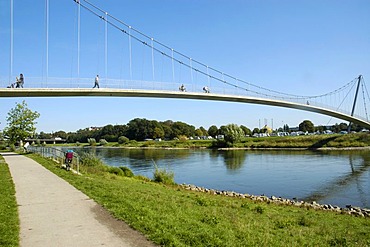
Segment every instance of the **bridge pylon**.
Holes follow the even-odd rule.
[[[354,114],[354,113],[356,105],[358,94],[361,82],[362,76],[363,75],[359,75],[358,79],[357,86],[355,94],[354,101],[352,108],[351,115],[353,118]],[[352,122],[349,122],[348,127],[348,132],[352,131],[351,130],[351,128]]]

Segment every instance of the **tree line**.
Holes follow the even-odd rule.
[[[103,127],[93,127],[80,129],[75,132],[58,131],[53,133],[48,133],[40,132],[37,137],[40,139],[47,139],[55,137],[65,138],[67,142],[72,143],[78,142],[85,143],[91,138],[98,140],[104,139],[109,142],[117,142],[122,135],[130,140],[143,141],[149,139],[162,139],[169,140],[193,137],[197,136],[202,137],[206,136],[206,137],[210,136],[214,138],[219,135],[225,135],[228,131],[227,126],[221,126],[219,129],[217,126],[213,125],[206,129],[203,127],[196,128],[195,126],[179,121],[173,121],[169,120],[165,121],[150,120],[143,118],[135,118],[126,124],[120,125],[112,125],[110,124]],[[240,127],[244,135],[249,135],[252,133],[250,129],[242,125]]]
[[[110,124],[103,127],[89,128],[80,129],[75,132],[69,132],[59,131],[52,133],[46,133],[42,132],[38,134],[38,139],[46,139],[56,137],[60,137],[64,139],[69,143],[81,142],[86,144],[91,137],[98,141],[103,139],[109,142],[118,142],[120,137],[125,137],[130,140],[143,141],[149,139],[159,139],[169,140],[193,137],[206,137],[211,136],[213,139],[219,135],[227,136],[230,131],[230,125],[223,125],[219,127],[212,125],[207,129],[203,127],[196,128],[195,126],[179,121],[173,121],[169,120],[165,121],[150,120],[143,118],[135,118],[126,124],[120,125],[112,125]],[[311,133],[316,132],[320,132],[321,133],[326,130],[330,130],[337,133],[348,130],[348,124],[344,123],[337,124],[330,126],[316,126],[309,120],[305,120],[299,124],[298,130]],[[266,127],[260,128],[255,128],[252,130],[243,125],[239,126],[242,135],[246,136],[250,136],[256,133],[262,133],[267,131]],[[275,132],[292,132],[288,125],[284,125],[283,127],[273,131]],[[360,126],[353,124],[351,129],[354,131],[359,131],[363,128]],[[236,128],[234,123],[233,125],[232,129]]]
[[[59,137],[64,139],[69,143],[88,143],[90,138],[98,141],[103,140],[110,142],[117,142],[130,140],[143,141],[147,139],[159,139],[172,140],[176,138],[181,139],[186,139],[190,137],[197,137],[210,136],[214,138],[219,135],[223,135],[226,142],[232,143],[236,142],[242,137],[253,135],[255,133],[267,132],[272,130],[266,126],[261,129],[255,127],[252,132],[248,127],[242,125],[230,124],[218,127],[213,125],[206,129],[203,127],[196,128],[195,126],[179,121],[174,122],[170,120],[164,121],[148,120],[144,118],[136,118],[123,125],[107,125],[103,127],[90,128],[80,129],[75,132],[58,131],[53,133],[47,133],[41,132],[37,135],[35,126],[36,120],[40,114],[29,109],[25,101],[21,103],[16,104],[16,107],[11,109],[8,113],[7,121],[8,125],[0,135],[0,139],[4,138],[11,144],[15,144],[16,142],[23,141],[27,138],[48,139]],[[328,128],[328,126],[321,126],[315,127],[313,123],[309,120],[305,120],[299,124],[299,131],[311,133],[317,131],[322,132]],[[330,126],[330,130],[337,133],[348,129],[347,123],[341,123]],[[283,131],[288,132],[291,130],[287,124],[275,131]],[[355,131],[361,131],[361,126],[353,124],[350,128]]]

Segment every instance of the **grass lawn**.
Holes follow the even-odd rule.
[[[0,156],[0,218],[0,246],[19,246],[19,223],[17,205],[15,195],[15,190],[13,182],[9,171],[8,166],[5,162],[2,156]]]
[[[169,186],[139,179],[119,176],[106,172],[101,172],[97,174],[86,174],[78,176],[59,168],[54,162],[33,154],[28,156],[34,159],[56,174],[63,178],[103,206],[117,218],[125,221],[135,229],[139,230],[154,242],[164,246],[323,246],[370,246],[370,219],[340,214],[290,206],[283,206],[244,199],[210,195],[203,193],[187,191],[177,186]]]

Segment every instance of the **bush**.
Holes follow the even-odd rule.
[[[254,209],[257,213],[262,214],[264,213],[264,208],[261,206],[256,206]]]
[[[7,145],[6,144],[4,141],[0,141],[0,150],[5,150]]]
[[[96,142],[95,138],[88,138],[87,140],[90,146],[96,146]]]
[[[187,136],[183,135],[179,135],[181,136],[178,136],[179,141],[182,142],[186,142],[188,140]]]
[[[118,139],[118,143],[121,144],[127,144],[129,142],[129,138],[128,138],[124,136],[120,136]]]
[[[100,139],[99,141],[100,145],[102,145],[103,146],[109,144],[107,143],[109,142],[104,139]]]
[[[112,173],[118,176],[124,176],[124,172],[118,167],[109,167],[108,170],[109,173]]]
[[[86,153],[82,153],[84,154],[80,155],[80,160],[82,164],[82,165],[92,167],[103,166],[105,165],[100,158],[94,155],[95,154]]]
[[[119,167],[122,171],[124,176],[129,177],[133,177],[134,175],[134,174],[128,167],[122,166],[120,167]]]
[[[153,181],[160,183],[162,183],[168,185],[173,185],[175,184],[174,179],[174,173],[170,171],[163,169],[156,168],[155,173],[154,171],[154,176]]]
[[[150,182],[151,180],[147,177],[142,175],[138,175],[134,177],[137,179],[140,180],[147,182]]]
[[[142,145],[142,147],[147,147],[154,146],[155,145],[155,141],[149,140],[151,141],[145,141]]]
[[[135,140],[131,140],[129,141],[130,145],[135,146],[139,145],[137,144],[139,143]]]

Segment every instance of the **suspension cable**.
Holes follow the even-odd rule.
[[[48,80],[49,64],[49,0],[46,0],[46,84],[48,84]]]
[[[362,85],[361,83],[362,88],[363,102],[364,100],[365,115],[368,122],[369,120],[367,110],[366,100],[365,95],[365,90],[363,89],[366,89],[364,83],[365,85],[364,80],[362,80]]]
[[[14,34],[13,27],[14,23],[13,18],[14,20],[13,14],[14,10],[13,9],[13,0],[11,0],[10,9],[10,60],[9,77],[9,84],[10,84],[12,79],[13,73],[13,45],[14,41],[13,40]]]
[[[119,30],[123,33],[129,36],[129,41],[131,41],[131,38],[139,42],[152,49],[152,52],[155,51],[172,60],[172,72],[173,82],[175,79],[175,74],[174,63],[175,61],[196,72],[198,72],[208,78],[208,80],[213,79],[215,80],[244,91],[251,92],[255,94],[264,96],[282,99],[293,99],[297,100],[308,99],[313,99],[332,95],[344,90],[348,87],[353,83],[355,79],[346,84],[340,88],[330,92],[321,95],[313,96],[304,96],[292,94],[281,92],[266,88],[247,82],[208,66],[183,54],[145,34],[113,16],[109,14],[105,11],[90,2],[86,0],[81,0],[96,10],[105,14],[111,19],[123,25],[128,28],[128,32],[123,29],[113,22],[108,20],[91,9],[87,5],[81,4],[80,0],[74,0],[74,1],[93,14],[97,16],[102,19],[115,28]],[[269,93],[265,93],[258,91],[252,90],[230,82],[224,79],[225,77],[258,89]],[[150,45],[146,42],[135,35],[131,33],[131,30],[147,39],[152,41],[152,45]],[[171,51],[171,55],[169,55],[165,52],[156,47],[154,47],[153,42]],[[179,59],[173,56],[176,54],[184,58],[189,60],[191,59],[192,63],[186,64]],[[203,71],[193,66],[193,62],[206,68],[206,71]],[[222,78],[217,77],[209,73],[210,70],[220,74]],[[131,72],[131,53],[130,54],[130,74]]]

